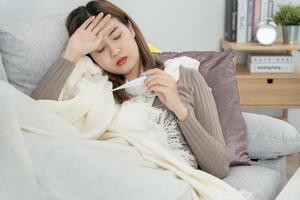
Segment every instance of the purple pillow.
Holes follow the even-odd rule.
[[[168,59],[175,58],[173,57],[187,56],[195,59],[200,62],[200,66],[199,71],[206,81],[208,85],[212,90],[218,113],[224,138],[226,144],[230,155],[230,166],[241,165],[250,165],[250,158],[246,148],[246,126],[240,108],[240,101],[235,74],[235,66],[232,60],[236,53],[231,49],[227,49],[225,52],[203,51],[196,51],[174,52],[153,53],[154,57],[163,62]]]

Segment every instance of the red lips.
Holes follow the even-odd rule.
[[[126,63],[127,59],[127,57],[123,57],[119,59],[116,64],[118,65],[122,65]]]

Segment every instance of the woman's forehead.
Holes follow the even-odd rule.
[[[118,23],[119,21],[117,18],[113,17],[111,17],[109,21],[110,22]]]
[[[109,20],[108,24],[110,25],[119,27],[124,26],[124,24],[120,22],[117,18],[113,17]]]
[[[115,32],[115,31],[123,28],[123,26],[121,25],[124,25],[117,20],[113,20],[115,21],[111,21],[106,24],[106,28],[107,26],[110,30],[111,29],[109,34],[107,35],[110,36]]]

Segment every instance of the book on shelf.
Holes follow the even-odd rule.
[[[257,26],[258,24],[261,20],[260,16],[261,10],[261,4],[262,0],[254,0],[253,17],[253,21],[252,34],[252,38],[251,38],[253,42],[257,42],[256,36]]]
[[[292,73],[294,72],[294,68],[293,65],[289,64],[277,63],[271,64],[273,63],[267,63],[263,64],[247,64],[247,67],[250,73]]]
[[[258,23],[262,21],[266,21],[267,17],[273,17],[274,7],[275,5],[274,0],[226,0],[225,11],[225,33],[224,35],[226,40],[233,42],[243,43],[248,42],[257,42],[256,37],[256,32]]]
[[[226,40],[231,41],[236,41],[236,37],[237,19],[237,1],[230,0],[226,0],[225,4],[226,8],[225,19],[225,35],[224,35]]]
[[[237,34],[236,32],[237,36],[236,42],[243,43],[247,41],[247,14],[248,0],[238,0],[238,5],[237,22],[237,30],[236,28]]]
[[[252,34],[253,20],[254,4],[254,0],[248,0],[247,9],[247,27],[246,40],[247,42],[252,41]]]
[[[260,54],[250,53],[252,54],[248,54],[248,60],[252,62],[253,63],[267,63],[265,62],[272,63],[279,63],[277,62],[284,63],[293,63],[293,57],[292,55],[284,54],[265,54]]]
[[[267,54],[263,55],[259,54],[248,54],[247,65],[248,70],[252,73],[294,73],[293,57],[292,55],[288,55],[284,54],[285,55],[279,54]]]

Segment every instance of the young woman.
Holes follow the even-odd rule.
[[[144,83],[146,90],[154,92],[156,96],[152,106],[161,108],[167,111],[168,113],[176,123],[177,134],[174,135],[179,143],[174,151],[181,151],[182,159],[195,168],[198,168],[220,178],[224,178],[228,174],[229,166],[229,157],[224,140],[214,100],[210,90],[205,81],[199,72],[195,70],[184,68],[180,68],[180,79],[177,81],[170,75],[163,71],[164,67],[162,63],[154,59],[140,30],[134,21],[122,10],[110,2],[102,0],[88,2],[86,6],[81,6],[72,11],[66,20],[66,24],[70,37],[65,49],[61,55],[46,74],[38,86],[33,92],[31,96],[35,99],[50,99],[57,100],[64,84],[74,68],[76,63],[81,56],[87,55],[100,67],[104,70],[115,88],[130,80],[137,78],[143,73],[153,75],[146,79]],[[115,99],[119,104],[136,96],[123,89],[114,92]]]

